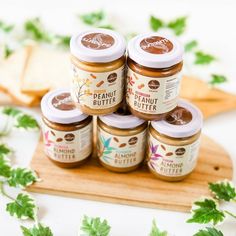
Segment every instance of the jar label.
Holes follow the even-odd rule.
[[[46,126],[43,121],[42,129],[43,133],[44,145],[44,149],[47,156],[56,161],[64,163],[71,163],[83,160],[87,157],[92,153],[92,121],[86,126],[80,129],[73,131],[59,131]]]
[[[73,65],[72,95],[74,100],[80,104],[88,107],[92,109],[104,109],[109,108],[118,104],[122,101],[123,96],[124,76],[125,67],[123,66],[115,70],[107,72],[103,72],[99,73],[85,71]]]
[[[174,177],[183,176],[192,172],[196,165],[199,151],[200,143],[200,137],[194,142],[190,144],[181,146],[169,145],[163,143],[156,139],[150,134],[149,138],[148,147],[148,165],[150,169],[160,175]]]
[[[110,166],[120,168],[132,167],[142,162],[144,158],[145,149],[146,145],[146,129],[140,133],[130,136],[120,136],[111,134],[106,132],[102,129],[98,127],[98,141],[97,146],[98,156],[101,162]]]
[[[126,100],[130,107],[135,110],[143,113],[152,114],[160,114],[168,112],[172,110],[177,106],[180,87],[181,74],[180,73],[167,77],[150,77],[141,75],[136,73],[129,68],[128,67],[127,82],[127,87]]]

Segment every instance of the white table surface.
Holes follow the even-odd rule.
[[[236,32],[235,28],[236,16],[236,2],[232,0],[205,1],[183,0],[176,1],[171,0],[115,1],[102,0],[98,1],[92,0],[82,1],[84,0],[50,1],[10,0],[6,1],[0,0],[0,18],[8,19],[15,22],[20,22],[27,16],[40,15],[50,28],[56,31],[70,33],[82,28],[76,19],[72,17],[72,12],[80,13],[100,9],[105,9],[119,30],[124,33],[130,32],[144,32],[149,30],[148,23],[149,14],[153,14],[165,19],[169,19],[179,16],[185,15],[189,16],[189,26],[186,34],[181,40],[198,39],[202,49],[217,55],[220,60],[212,66],[206,67],[193,67],[188,73],[199,75],[203,79],[207,80],[210,72],[226,74],[230,81],[220,87],[236,94],[236,69],[235,65],[236,55]],[[39,207],[39,217],[42,222],[52,228],[55,236],[73,236],[78,235],[81,220],[84,214],[91,216],[99,216],[107,219],[112,227],[110,236],[147,236],[150,231],[152,219],[155,218],[159,227],[177,236],[191,236],[201,227],[197,225],[184,223],[190,215],[176,212],[106,203],[54,196],[43,194],[33,194]],[[235,167],[236,161],[235,135],[236,131],[236,110],[207,119],[204,124],[203,132],[222,145],[229,152]],[[38,133],[20,132],[15,132],[5,140],[15,149],[16,157],[13,162],[18,165],[28,166],[38,140]],[[21,236],[19,224],[31,225],[31,222],[20,222],[7,214],[4,207],[8,200],[0,195],[0,235],[7,236]],[[226,222],[219,227],[223,231],[225,236],[236,236],[236,221],[228,217]],[[40,118],[39,110],[27,110]],[[227,206],[232,211],[236,212],[236,206]],[[14,189],[9,189],[9,193],[15,194]],[[234,170],[234,183],[236,183],[236,175]]]

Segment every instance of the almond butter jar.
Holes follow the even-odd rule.
[[[84,114],[78,109],[77,109],[72,100],[69,89],[58,89],[53,91],[46,94],[43,98],[41,102],[42,118],[42,129],[44,145],[44,151],[47,157],[57,165],[61,167],[68,168],[75,167],[84,162],[91,155],[92,151],[92,117]]]
[[[128,66],[126,100],[131,110],[132,114],[146,120],[161,120],[169,112],[174,109],[177,105],[180,87],[181,73],[183,62],[183,46],[174,38],[160,36],[154,33],[149,33],[136,36],[128,43],[128,60],[127,62]]]
[[[119,34],[113,31],[104,29],[95,29],[82,32],[72,37],[70,42],[71,58],[73,72],[73,76],[71,88],[72,98],[84,114],[95,115],[108,114],[117,110],[123,98],[125,63],[125,53],[126,47],[124,38]]]
[[[146,143],[146,138],[147,122],[128,113],[123,114],[121,113],[113,113],[113,114],[101,116],[98,117],[98,132],[97,151],[99,160],[102,165],[106,168],[112,171],[119,172],[128,172],[134,170],[141,164],[144,159],[145,155]]]
[[[149,133],[147,163],[150,170],[154,175],[161,179],[168,181],[180,181],[189,175],[194,169],[197,162],[200,144],[200,137],[202,125],[202,115],[199,109],[184,100],[180,100],[178,106],[161,121],[152,121],[149,127]]]

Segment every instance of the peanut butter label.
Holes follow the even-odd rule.
[[[156,78],[152,77],[144,76],[136,73],[129,68],[128,67],[127,82],[127,87],[126,100],[129,105],[135,110],[143,113],[150,114],[160,114],[168,112],[174,109],[177,105],[180,87],[181,74],[180,73],[167,77],[160,77]]]
[[[60,131],[52,129],[47,126],[43,123],[42,127],[44,143],[44,150],[47,156],[56,161],[64,163],[71,163],[83,160],[87,157],[92,153],[92,122],[84,127],[78,130],[74,131]]]
[[[131,136],[119,136],[110,134],[99,128],[98,129],[98,142],[97,146],[98,156],[100,161],[110,166],[120,168],[131,167],[136,165],[142,162],[144,158],[146,143],[146,130],[138,134]]]
[[[81,39],[81,43],[86,47],[94,50],[98,50],[107,49],[111,47],[114,43],[115,41],[113,37],[107,34],[99,33],[91,33],[86,35]]]
[[[173,49],[173,45],[172,42],[165,38],[157,36],[154,36],[143,39],[140,43],[140,48],[146,52],[154,54],[164,54],[168,53]]]
[[[92,109],[104,109],[109,108],[118,104],[122,101],[123,95],[124,78],[124,74],[125,68],[123,66],[113,71],[106,72],[100,73],[93,73],[86,71],[82,70],[74,65],[73,66],[73,72],[72,89],[72,93],[73,99],[79,103],[79,104],[84,105]]]
[[[180,146],[168,145],[161,142],[156,139],[150,134],[148,145],[148,165],[150,169],[159,174],[164,176],[175,177],[182,176],[188,174],[192,172],[196,165],[199,151],[200,143],[200,138],[191,144]]]
[[[62,93],[56,96],[52,99],[52,103],[53,107],[54,107],[59,110],[65,110],[63,111],[74,110],[75,108],[75,106],[72,100],[70,93]]]

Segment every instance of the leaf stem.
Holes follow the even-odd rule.
[[[4,189],[4,182],[2,181],[0,181],[0,193],[4,196],[13,201],[15,201],[15,199],[6,193]]]
[[[223,212],[225,213],[236,219],[236,214],[234,214],[226,210]]]

